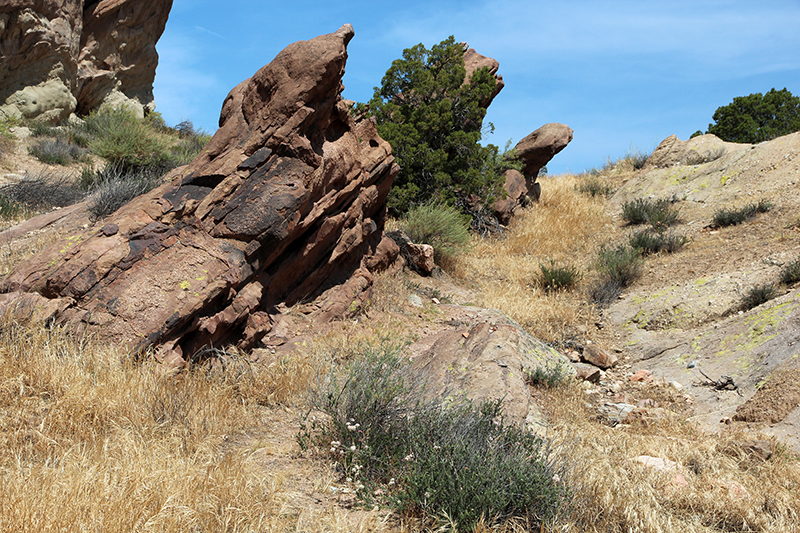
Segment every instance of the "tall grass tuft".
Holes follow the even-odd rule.
[[[461,252],[467,249],[471,237],[469,231],[469,217],[462,214],[455,208],[444,204],[434,203],[427,203],[410,209],[401,222],[401,227],[414,243],[431,245],[434,249],[434,257],[436,262],[441,265],[452,261]]]
[[[624,288],[629,285],[640,276],[643,261],[638,249],[633,248],[626,243],[615,245],[603,244],[597,252],[595,263],[595,269],[600,276],[591,289],[591,296],[596,303],[607,304],[617,298]]]
[[[546,290],[572,290],[582,280],[582,274],[577,266],[571,264],[559,265],[555,261],[551,260],[548,265],[544,263],[540,264],[540,274],[537,279],[537,283]]]

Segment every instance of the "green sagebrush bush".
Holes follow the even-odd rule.
[[[750,203],[740,208],[723,208],[716,210],[713,216],[711,226],[714,227],[722,227],[740,224],[760,213],[764,213],[770,211],[772,207],[772,203],[764,198],[755,203]]]
[[[401,228],[415,244],[430,244],[434,249],[434,258],[437,263],[448,262],[467,247],[471,239],[469,231],[470,221],[469,216],[461,214],[455,207],[440,203],[427,203],[411,208],[401,220]]]
[[[377,346],[361,346],[357,356],[339,372],[334,372],[312,396],[311,405],[326,415],[320,420],[304,419],[299,439],[303,447],[314,446],[327,451],[340,467],[342,476],[365,503],[374,504],[376,498],[408,515],[432,518],[445,516],[461,530],[468,531],[483,517],[489,523],[517,516],[526,517],[532,525],[545,523],[555,517],[567,494],[543,439],[515,426],[502,423],[500,400],[474,404],[462,398],[425,400],[422,379],[413,372],[404,356],[404,345],[385,341]]]
[[[599,278],[592,287],[591,294],[594,301],[601,304],[607,304],[617,298],[623,289],[629,285],[640,276],[643,260],[639,250],[623,243],[615,245],[604,244],[598,251],[594,264],[594,268],[599,274]]]
[[[171,140],[142,119],[137,118],[131,110],[121,107],[111,110],[102,110],[88,115],[82,125],[77,126],[73,135],[77,142],[84,144],[96,155],[105,159],[114,165],[125,168],[166,167],[170,157],[169,151]]]

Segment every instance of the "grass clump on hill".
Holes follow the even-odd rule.
[[[616,245],[603,244],[597,252],[595,263],[595,270],[599,273],[600,277],[591,290],[591,295],[594,301],[601,304],[607,304],[614,300],[621,292],[641,275],[641,269],[643,262],[642,256],[639,250],[624,243]]]
[[[327,451],[340,467],[341,475],[359,498],[369,504],[379,501],[409,516],[422,518],[426,523],[436,519],[462,531],[470,531],[479,523],[490,524],[516,517],[526,518],[532,526],[547,523],[555,517],[568,494],[549,459],[545,442],[539,437],[501,421],[501,400],[474,404],[461,398],[444,403],[441,399],[426,400],[419,380],[410,369],[401,345],[384,340],[379,346],[363,346],[341,373],[334,373],[316,394],[311,404],[326,415],[324,421],[305,427],[300,436],[301,442]]]
[[[449,263],[461,252],[467,248],[471,238],[469,231],[469,217],[462,214],[454,207],[439,203],[426,203],[412,208],[405,214],[401,222],[401,229],[408,235],[412,242],[419,244],[428,244],[433,246],[435,260],[439,265]]]
[[[722,208],[715,211],[712,220],[711,226],[716,228],[741,224],[758,214],[767,212],[771,210],[773,204],[768,200],[762,199],[755,203],[751,203],[739,208]]]
[[[571,290],[581,281],[582,275],[577,266],[569,264],[565,265],[560,265],[552,260],[548,264],[540,263],[540,273],[537,279],[537,283],[546,290]]]
[[[780,282],[786,285],[791,285],[800,281],[800,258],[799,258],[785,265],[782,269],[780,275]]]
[[[743,297],[740,304],[740,310],[746,311],[761,305],[774,298],[778,295],[778,289],[774,283],[767,283],[765,284],[757,285],[748,290]]]
[[[583,175],[577,187],[578,191],[591,197],[603,197],[607,198],[612,196],[614,192],[614,189],[612,185],[603,181],[597,176],[590,174]]]
[[[649,255],[664,251],[668,253],[673,253],[678,251],[684,247],[688,242],[688,238],[684,235],[677,234],[665,231],[658,231],[652,228],[648,228],[640,231],[635,232],[629,236],[628,242],[631,247],[639,251],[641,255]]]
[[[664,199],[654,200],[647,198],[638,198],[622,204],[622,218],[630,225],[650,224],[654,227],[663,227],[673,225],[679,221],[679,213],[678,209],[674,208],[672,199]]]

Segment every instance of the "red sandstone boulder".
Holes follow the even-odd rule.
[[[545,125],[528,135],[517,144],[515,148],[518,155],[523,164],[522,172],[525,176],[530,196],[537,200],[539,196],[536,180],[541,169],[557,154],[566,147],[573,137],[573,130],[564,124],[552,123]]]
[[[487,67],[495,78],[496,85],[494,90],[486,102],[481,102],[482,107],[488,108],[493,100],[504,87],[504,82],[502,76],[497,74],[499,67],[499,62],[495,59],[484,56],[478,53],[473,49],[468,47],[464,42],[464,61],[466,73],[465,76],[465,81],[469,81],[472,75],[478,70],[482,68]]]
[[[0,284],[5,306],[20,300],[17,292],[37,293],[47,301],[47,313],[56,321],[139,350],[155,348],[157,358],[180,363],[208,345],[234,344],[248,349],[269,331],[277,303],[293,304],[328,291],[336,297],[319,305],[321,317],[329,319],[356,308],[366,299],[372,280],[370,270],[392,262],[398,248],[383,236],[386,197],[398,170],[388,144],[380,138],[372,121],[355,121],[340,96],[347,53],[346,46],[355,33],[347,24],[334,33],[290,45],[271,62],[231,91],[223,105],[219,129],[207,147],[189,166],[173,171],[170,182],[136,199],[87,230],[70,235],[15,269]]]

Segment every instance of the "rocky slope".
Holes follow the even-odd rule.
[[[696,418],[712,428],[741,419],[741,423],[765,428],[800,448],[800,359],[800,287],[783,287],[776,298],[745,312],[738,308],[744,295],[755,286],[777,282],[782,266],[800,258],[800,132],[756,145],[726,143],[709,134],[683,142],[673,136],[663,141],[644,167],[617,192],[611,203],[619,208],[624,202],[643,197],[676,198],[681,211],[681,222],[675,229],[692,239],[683,251],[647,261],[647,273],[606,311],[608,316],[620,330],[620,343],[638,364],[651,370],[657,378],[681,383],[695,399]],[[720,228],[709,227],[713,215],[717,209],[743,206],[763,199],[773,203],[772,209],[742,224]],[[731,378],[737,388],[716,388],[708,378],[719,384],[723,375]]]

